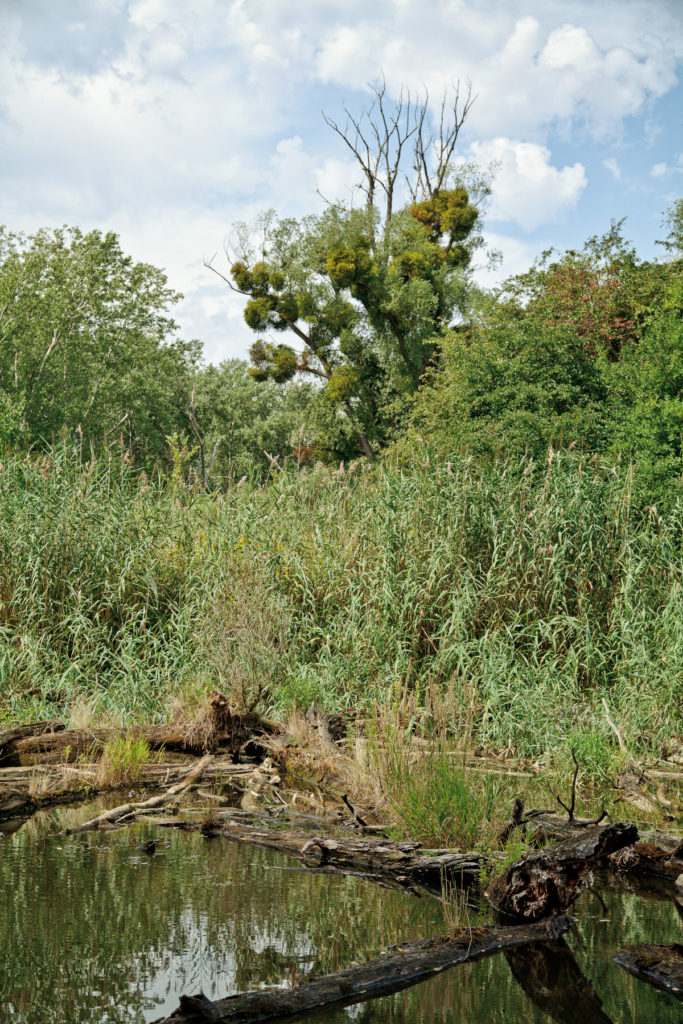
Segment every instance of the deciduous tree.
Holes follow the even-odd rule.
[[[453,159],[457,138],[473,101],[469,89],[464,97],[458,89],[444,95],[436,123],[432,120],[427,96],[416,102],[405,92],[393,103],[383,86],[374,90],[371,105],[357,118],[347,111],[344,125],[326,117],[328,125],[343,139],[358,163],[365,203],[356,209],[336,203],[322,214],[298,221],[264,217],[260,252],[243,226],[238,232],[240,241],[232,255],[229,275],[223,275],[210,260],[209,266],[247,299],[244,318],[258,337],[251,350],[252,374],[259,380],[285,381],[298,373],[311,375],[322,384],[325,402],[350,420],[363,452],[370,458],[385,440],[401,397],[416,392],[460,306],[464,304],[471,253],[480,241],[475,233],[480,213],[465,183],[454,174]],[[479,178],[475,186],[485,193]]]

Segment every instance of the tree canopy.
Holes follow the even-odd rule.
[[[198,344],[178,341],[169,309],[180,296],[169,288],[164,272],[123,254],[117,235],[95,231],[84,233],[77,228],[44,229],[29,237],[4,229],[0,229],[0,430],[6,440],[21,439],[29,443],[48,441],[63,432],[98,443],[122,435],[131,450],[151,457],[164,451],[166,436],[184,426],[188,370],[199,358]]]
[[[259,251],[243,229],[227,282],[246,297],[245,320],[258,337],[251,349],[252,373],[257,380],[287,381],[297,373],[310,375],[320,381],[324,403],[348,418],[363,452],[370,457],[388,440],[401,398],[415,392],[435,359],[441,341],[465,303],[471,254],[481,240],[475,235],[480,213],[465,184],[455,176],[451,162],[457,137],[471,105],[471,96],[461,97],[459,91],[444,96],[439,127],[432,131],[427,98],[415,104],[408,95],[391,104],[382,88],[375,90],[371,106],[357,120],[350,115],[344,128],[327,119],[357,158],[366,203],[357,209],[341,204],[299,221],[264,217]],[[296,339],[294,345],[277,337],[286,334]]]

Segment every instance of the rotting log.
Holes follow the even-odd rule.
[[[106,741],[116,735],[115,731],[108,729],[88,729],[86,730],[65,730],[55,734],[49,733],[17,739],[8,743],[0,755],[0,765],[26,767],[47,764],[57,764],[72,763],[80,759],[90,757],[100,750]]]
[[[401,843],[380,839],[353,837],[328,837],[312,835],[310,831],[286,830],[250,826],[231,818],[230,811],[218,816],[217,823],[208,826],[175,818],[157,822],[160,827],[172,827],[188,830],[201,830],[207,835],[216,836],[221,835],[234,840],[272,849],[316,867],[329,866],[340,870],[367,871],[380,876],[384,875],[408,885],[415,883],[440,891],[443,878],[456,884],[469,885],[477,882],[483,856],[478,853],[460,853],[450,850],[422,850],[420,843]]]
[[[235,755],[252,738],[271,734],[277,726],[253,714],[233,714],[226,711],[222,716],[220,730],[194,737],[181,723],[133,728],[125,731],[100,728],[71,730],[18,737],[7,741],[4,749],[0,749],[0,765],[25,766],[74,762],[85,757],[97,757],[108,740],[125,735],[144,738],[151,750],[164,749],[168,751],[201,756],[208,752],[225,751]]]
[[[60,720],[52,719],[14,726],[0,731],[0,750],[9,743],[16,740],[32,736],[40,735],[46,733],[56,733],[64,730],[65,726]]]
[[[613,958],[617,964],[639,979],[646,981],[655,987],[668,992],[683,1002],[683,945],[675,944],[670,946],[650,945],[631,945],[618,951]]]
[[[650,831],[639,830],[638,841],[621,849],[610,856],[605,866],[629,873],[633,877],[642,879],[655,878],[661,880],[670,887],[674,885],[677,877],[683,870],[683,852],[681,837],[655,829]],[[567,818],[548,812],[530,811],[523,817],[527,826],[537,826],[536,839],[542,839],[551,836],[565,839],[578,835],[590,826],[590,822],[579,819],[569,822]]]
[[[0,763],[7,762],[12,764],[12,751],[16,742],[26,738],[58,733],[65,729],[64,724],[58,719],[40,721],[11,727],[0,731]]]
[[[534,851],[517,861],[492,880],[488,893],[489,901],[498,912],[515,919],[533,921],[566,910],[593,881],[593,869],[610,854],[635,842],[639,836],[635,825],[618,823],[581,830],[579,835],[541,850]]]
[[[532,942],[557,940],[571,925],[570,919],[564,915],[545,922],[521,926],[464,929],[452,935],[433,939],[423,939],[390,947],[380,958],[352,966],[335,974],[313,978],[291,989],[271,988],[248,992],[213,1001],[201,995],[181,997],[180,1005],[171,1016],[157,1020],[154,1024],[198,1024],[208,1021],[230,1024],[254,1024],[333,1006],[344,1006],[366,1001],[399,991],[421,982],[446,969]]]

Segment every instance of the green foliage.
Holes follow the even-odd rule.
[[[140,735],[121,735],[107,741],[102,751],[97,768],[97,783],[101,786],[133,786],[138,783],[145,767],[149,764],[152,757],[147,741]],[[159,752],[154,759],[158,762],[161,758]]]
[[[315,376],[327,393],[327,400],[349,419],[366,455],[386,442],[392,431],[391,407],[397,397],[416,391],[437,350],[438,343],[464,300],[471,246],[467,241],[479,218],[464,186],[434,194],[430,200],[408,206],[380,225],[375,209],[351,210],[338,206],[300,222],[270,220],[264,259],[250,266],[241,258],[230,268],[235,287],[246,295],[245,322],[258,334],[289,329],[302,349],[258,340],[251,351],[256,379],[283,381],[298,372]]]
[[[452,266],[466,265],[469,261],[469,254],[467,248],[458,243],[465,242],[475,227],[478,219],[478,212],[471,202],[467,191],[462,185],[450,190],[441,190],[419,203],[414,203],[410,208],[410,215],[428,228],[430,241],[439,247],[438,255],[445,262]]]
[[[465,851],[486,848],[492,844],[500,802],[500,781],[488,775],[476,783],[458,762],[459,753],[447,743],[442,743],[433,751],[417,756],[409,741],[404,742],[400,736],[389,736],[377,768],[393,813],[400,823],[398,830],[401,837],[419,841],[428,847],[454,847]]]
[[[220,495],[134,477],[124,460],[107,459],[83,466],[64,448],[43,458],[6,458],[0,481],[0,716],[33,718],[67,713],[74,701],[85,698],[96,713],[115,710],[127,721],[165,716],[171,698],[186,686],[231,687],[251,702],[255,684],[273,712],[286,712],[293,702],[318,702],[328,709],[383,701],[398,679],[422,706],[428,689],[443,694],[445,735],[469,736],[473,744],[536,757],[576,746],[585,771],[605,772],[616,746],[604,719],[603,695],[631,753],[646,752],[681,731],[683,660],[682,558],[683,504],[660,516],[632,509],[632,474],[576,455],[553,457],[542,465],[438,460],[433,451],[410,467],[279,473],[265,489],[247,484]]]
[[[443,372],[435,379],[434,388],[423,392],[414,410],[413,418],[417,428],[447,450],[465,449],[486,458],[503,452],[517,458],[526,454],[542,459],[550,444],[596,448],[603,439],[604,404],[607,392],[599,368],[572,333],[563,325],[542,328],[532,320],[522,320],[508,325],[494,325],[484,329],[455,333],[443,342]]]
[[[285,384],[266,373],[262,379],[257,368],[239,360],[227,360],[217,367],[210,366],[197,372],[194,379],[196,420],[205,452],[205,475],[207,484],[227,486],[245,476],[256,479],[264,478],[271,465],[266,452],[283,467],[287,459],[296,459],[296,449],[309,444],[311,439],[314,395],[310,385],[298,383]],[[280,355],[281,378],[288,379],[286,351]],[[215,457],[207,477],[208,464],[214,451]]]
[[[669,233],[666,239],[658,243],[664,246],[668,253],[675,258],[679,258],[683,257],[683,197],[679,197],[672,205],[665,215],[664,222],[669,229]]]
[[[65,228],[24,236],[0,228],[0,437],[36,444],[66,433],[88,448],[124,436],[129,448],[146,462],[162,456],[166,435],[184,427],[190,364],[197,358],[196,347],[174,339],[175,326],[166,311],[181,297],[170,289],[162,271],[123,255],[116,234]]]
[[[484,297],[473,321],[453,331],[442,340],[442,364],[412,406],[412,428],[398,443],[398,450],[411,451],[420,437],[427,437],[444,452],[466,451],[480,457],[529,455],[541,459],[549,447],[601,452],[634,463],[635,502],[669,506],[680,492],[683,469],[681,442],[683,407],[681,402],[683,346],[683,264],[679,259],[660,264],[641,263],[622,237],[618,224],[603,237],[590,239],[581,252],[570,251],[555,259],[549,252],[528,272],[508,281],[496,296]]]
[[[665,292],[661,308],[651,317],[638,344],[631,345],[626,351],[614,377],[612,393],[609,448],[615,453],[622,453],[635,463],[640,500],[664,507],[681,491],[683,473],[683,262],[677,277],[673,278]]]

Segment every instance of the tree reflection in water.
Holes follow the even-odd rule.
[[[218,839],[208,843],[198,834],[164,833],[142,826],[120,831],[65,837],[54,834],[80,814],[85,821],[93,806],[79,810],[60,809],[39,817],[0,841],[0,1018],[19,1024],[126,1024],[154,1019],[174,1009],[181,993],[203,991],[211,998],[267,984],[294,984],[311,973],[332,972],[357,959],[377,955],[383,945],[447,931],[439,904],[357,879],[289,870],[293,864],[271,852]],[[471,1024],[557,1021],[586,1023],[633,1020],[678,1024],[681,1004],[632,978],[610,962],[613,950],[627,942],[669,942],[678,938],[679,924],[673,905],[608,892],[598,917],[589,893],[577,904],[580,921],[567,946],[518,951],[448,971],[429,982],[375,1002],[326,1013],[319,1021],[367,1024]],[[135,848],[152,834],[159,842],[157,854],[150,858]]]

